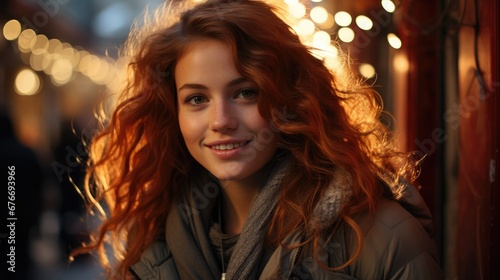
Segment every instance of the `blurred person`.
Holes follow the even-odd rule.
[[[91,144],[86,184],[88,202],[105,216],[102,226],[92,241],[74,253],[97,251],[103,266],[109,268],[109,279],[436,279],[443,279],[432,234],[432,219],[423,199],[411,182],[418,172],[417,162],[409,155],[396,150],[392,135],[379,120],[382,113],[378,94],[351,74],[346,66],[347,57],[340,57],[339,69],[329,69],[277,14],[278,10],[260,0],[211,0],[193,7],[173,4],[157,12],[153,20],[137,27],[130,35],[122,56],[131,58],[127,83],[112,114]]]
[[[41,207],[41,190],[43,183],[44,177],[38,156],[35,151],[20,142],[15,135],[12,121],[8,113],[4,108],[0,108],[0,167],[2,171],[4,186],[1,193],[3,209],[1,211],[6,214],[6,218],[1,221],[7,223],[0,231],[0,241],[1,253],[8,261],[12,258],[6,255],[12,253],[11,246],[14,246],[15,262],[14,269],[9,271],[7,267],[12,267],[10,263],[2,262],[2,279],[28,279],[30,272],[35,267],[31,253],[31,237],[36,235],[38,230],[39,218]],[[8,180],[9,170],[13,171],[12,180]],[[16,225],[12,228],[7,228],[7,224],[12,224]],[[8,212],[8,206],[13,206],[13,210]],[[7,217],[16,219],[7,221]],[[13,194],[7,191],[13,190]],[[8,189],[8,186],[13,188]]]

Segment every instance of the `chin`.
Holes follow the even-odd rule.
[[[240,166],[230,164],[226,164],[225,168],[219,168],[216,170],[211,171],[209,170],[215,177],[221,181],[234,181],[241,180],[247,177],[250,174],[246,174],[245,170],[242,170]]]

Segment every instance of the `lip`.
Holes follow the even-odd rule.
[[[238,156],[241,152],[242,150],[246,148],[251,141],[252,140],[242,139],[233,139],[229,140],[223,140],[213,141],[206,144],[205,145],[206,147],[210,149],[211,153],[218,158],[223,159],[229,159]],[[216,149],[213,147],[217,146],[226,145],[235,145],[235,144],[240,146],[227,150]]]

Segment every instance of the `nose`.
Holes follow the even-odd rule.
[[[210,123],[210,127],[212,131],[222,133],[232,130],[236,129],[238,125],[238,121],[236,117],[237,112],[234,109],[229,102],[225,101],[220,101],[218,102],[214,102],[212,109],[212,111]]]

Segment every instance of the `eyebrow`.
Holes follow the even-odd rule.
[[[205,85],[192,83],[188,83],[183,85],[177,90],[180,91],[184,89],[201,89],[205,90],[208,89]],[[229,82],[226,86],[227,87],[232,87],[249,81],[247,78],[243,77],[239,77]]]

